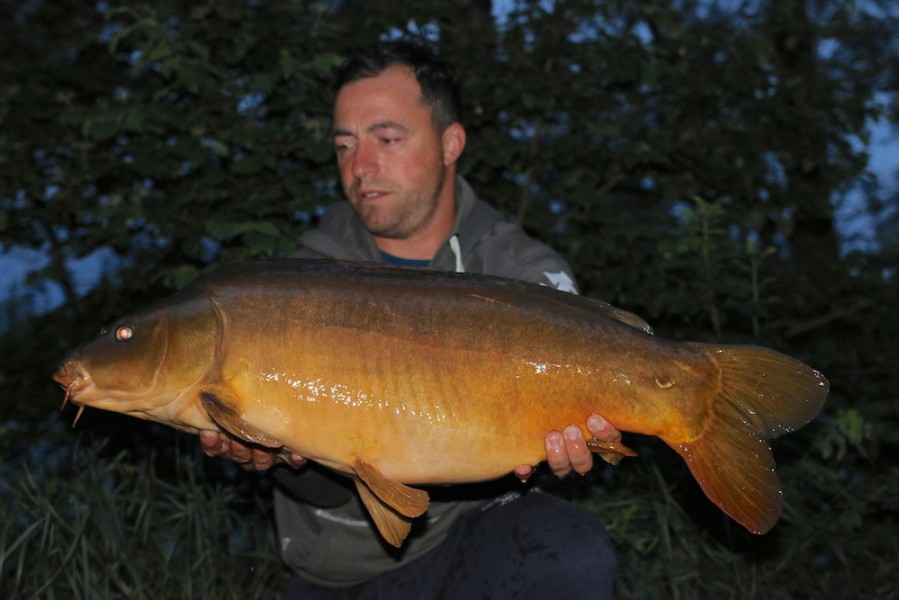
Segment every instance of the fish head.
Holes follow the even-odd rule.
[[[66,391],[66,399],[82,407],[89,406],[182,427],[195,427],[203,423],[189,423],[189,410],[183,405],[192,401],[189,392],[200,385],[214,362],[218,325],[216,314],[208,300],[201,295],[180,295],[117,320],[64,357],[53,377]]]

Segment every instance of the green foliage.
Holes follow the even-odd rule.
[[[826,459],[833,457],[839,461],[846,457],[848,451],[853,451],[865,458],[869,453],[865,451],[865,445],[871,442],[873,435],[873,428],[856,409],[840,410],[817,440],[817,447],[822,457]]]

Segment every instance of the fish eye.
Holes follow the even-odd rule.
[[[115,336],[116,340],[121,341],[126,341],[131,340],[134,334],[133,329],[129,326],[121,326],[116,329]]]

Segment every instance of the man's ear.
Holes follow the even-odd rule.
[[[453,123],[446,128],[442,134],[443,156],[443,160],[446,167],[453,164],[459,159],[464,149],[466,141],[466,133],[464,127],[459,123]]]

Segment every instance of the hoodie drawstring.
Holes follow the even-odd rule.
[[[456,266],[455,272],[460,273],[464,273],[465,271],[463,264],[462,258],[462,254],[461,249],[458,238],[458,234],[453,234],[449,239],[449,244],[455,256]]]

